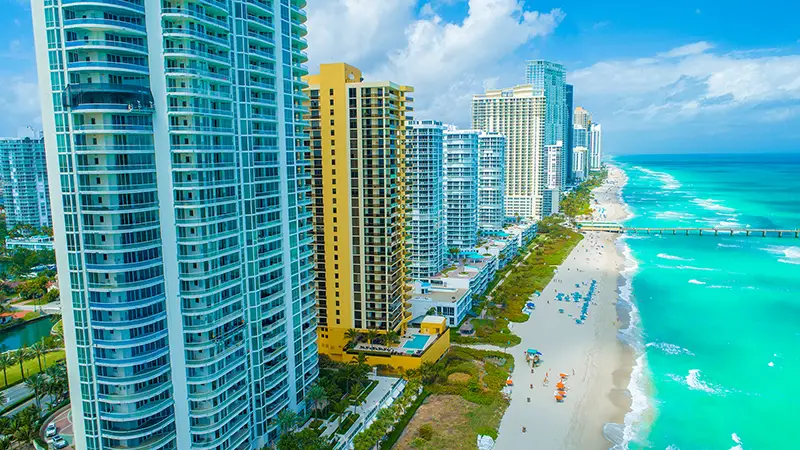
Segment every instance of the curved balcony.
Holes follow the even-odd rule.
[[[122,404],[139,402],[156,396],[172,388],[169,382],[165,381],[156,384],[152,384],[140,391],[128,393],[98,393],[98,401],[114,404]]]
[[[192,448],[198,450],[211,450],[221,448],[236,450],[242,450],[241,444],[245,443],[249,437],[250,433],[249,429],[244,427],[247,423],[247,419],[240,418],[238,423],[223,434],[218,437],[204,441],[195,441]],[[244,407],[237,405],[233,410],[229,412],[229,417],[234,417],[239,416],[246,408],[249,402],[243,401]],[[230,422],[222,422],[226,425],[230,426]],[[228,444],[223,445],[226,440],[230,440]]]
[[[64,29],[83,29],[101,31],[109,31],[126,32],[141,36],[146,36],[146,26],[118,20],[100,18],[77,18],[73,19],[64,19]]]
[[[175,430],[168,433],[159,435],[154,435],[143,441],[138,446],[129,446],[127,445],[123,447],[117,446],[109,446],[107,450],[153,450],[170,449],[174,448],[174,442],[176,435]],[[167,420],[166,424],[172,424],[173,420]],[[103,433],[104,437],[108,435],[104,428]]]
[[[307,28],[303,21],[293,19],[289,22],[291,23],[291,28],[292,32],[296,33],[302,37],[306,36],[308,33]]]
[[[249,5],[254,5],[255,9],[264,13],[269,16],[274,18],[273,7],[272,1],[266,0],[244,0]]]
[[[209,79],[222,81],[227,83],[231,83],[231,79],[230,75],[217,72],[213,72],[209,70],[197,68],[168,67],[164,69],[167,76],[177,76],[193,78]]]
[[[134,411],[125,412],[99,411],[98,414],[100,419],[115,422],[123,422],[139,420],[143,420],[173,406],[172,399],[167,398],[159,401],[146,404]]]
[[[155,296],[134,301],[120,300],[122,301],[96,302],[89,302],[89,307],[91,310],[106,311],[113,311],[130,310],[138,308],[143,308],[158,303],[166,301],[164,293]]]
[[[101,292],[109,292],[126,291],[135,288],[137,289],[151,287],[164,282],[164,276],[158,276],[153,278],[131,282],[110,284],[114,282],[110,279],[108,284],[104,283],[88,282],[88,288],[91,290]]]
[[[76,171],[81,174],[113,174],[118,172],[123,173],[140,173],[155,172],[155,164],[126,164],[112,165],[90,164],[92,165],[77,164]]]
[[[139,133],[148,134],[152,134],[153,130],[152,125],[123,124],[103,123],[99,123],[95,124],[88,124],[74,125],[73,131],[76,133],[97,134],[108,133],[118,134],[122,133],[127,134],[134,134]]]
[[[232,135],[234,132],[233,126],[225,127],[218,127],[192,124],[190,125],[170,125],[169,132],[175,134],[200,134],[204,135],[209,134],[213,134],[217,135],[222,134],[228,134]],[[208,185],[207,183],[200,185]]]
[[[63,100],[66,107],[75,109],[76,108],[91,110],[95,108],[104,109],[111,105],[121,105],[132,112],[152,112],[153,97],[148,86],[129,84],[95,83],[73,83],[68,85],[63,94]]]
[[[105,428],[103,430],[103,436],[106,438],[120,440],[130,440],[152,435],[174,423],[174,417],[159,417],[154,423],[142,426],[137,426],[136,428],[129,430],[116,430]],[[174,437],[174,433],[170,433],[173,437]],[[154,447],[146,447],[150,449]]]
[[[157,378],[166,373],[170,372],[171,368],[167,363],[162,366],[160,366],[147,371],[131,375],[123,375],[111,377],[109,376],[97,376],[97,382],[101,384],[115,385],[132,384],[139,383]]]
[[[135,319],[113,319],[106,321],[95,319],[92,320],[92,327],[94,328],[108,330],[122,330],[150,325],[162,320],[166,320],[166,312],[164,311],[146,317]]]
[[[114,349],[117,350],[130,348],[153,343],[168,336],[168,331],[165,327],[165,329],[135,338],[127,338],[121,337],[118,339],[93,339],[93,343],[96,348]]]
[[[269,46],[275,48],[275,40],[267,35],[258,33],[251,31],[247,33],[248,38],[258,42]],[[271,58],[274,59],[274,54]]]
[[[88,234],[97,233],[108,235],[138,231],[144,231],[160,227],[160,223],[157,221],[152,221],[148,222],[144,222],[128,224],[85,224],[81,227],[83,232]]]
[[[96,9],[100,8],[102,9],[115,8],[143,14],[145,13],[144,4],[130,1],[120,0],[62,0],[61,3],[64,7],[88,7],[80,9]]]
[[[164,347],[145,354],[137,355],[136,357],[122,358],[103,358],[95,357],[95,362],[97,365],[108,366],[113,368],[118,367],[130,367],[153,361],[169,353],[169,347]],[[152,379],[151,375],[146,377],[142,379]]]
[[[162,8],[162,16],[166,17],[183,18],[193,18],[200,21],[204,24],[214,26],[226,32],[230,29],[229,22],[226,20],[220,20],[197,11],[183,8]]]
[[[247,377],[248,373],[247,371],[242,371],[242,372],[234,376],[224,383],[224,384],[206,392],[190,392],[188,396],[190,401],[203,401],[210,400],[224,392],[238,383]]]
[[[233,118],[233,111],[229,110],[194,107],[173,106],[168,109],[168,114],[173,115],[190,115],[209,116],[229,118]],[[173,168],[178,167],[174,163]],[[215,168],[211,166],[207,168]]]
[[[217,318],[213,317],[213,314],[209,314],[207,318],[209,320],[205,323],[199,323],[191,325],[184,325],[183,329],[185,333],[205,333],[213,330],[225,324],[234,322],[243,321],[244,312],[241,310],[236,310],[222,317]]]
[[[218,357],[213,358],[211,362],[207,364],[207,367],[213,367],[214,364],[221,362],[225,362],[224,367],[220,370],[203,375],[187,376],[187,384],[206,384],[218,380],[224,376],[229,374],[235,370],[245,370],[245,360],[244,355],[238,357],[234,355],[234,360],[229,360],[221,356],[223,355],[219,353]],[[238,349],[244,346],[244,342],[240,341],[231,346]],[[186,342],[186,349],[195,349],[192,347],[196,344],[191,342]],[[213,339],[209,343],[216,345]]]
[[[164,49],[164,56],[167,57],[201,58],[213,62],[223,63],[229,66],[231,61],[229,55],[222,55],[189,48],[181,48],[173,47]]]
[[[232,395],[222,402],[215,406],[211,405],[200,408],[190,408],[190,417],[195,418],[202,418],[212,416],[226,410],[231,406],[233,410],[240,408],[239,402],[246,406],[247,402],[246,400],[241,400],[241,397],[246,394],[246,388],[244,388],[238,393],[241,395]]]
[[[181,87],[167,87],[167,95],[175,95],[196,96],[208,98],[232,100],[232,93],[229,91],[216,91],[205,88]]]
[[[147,55],[148,51],[147,46],[125,42],[109,40],[74,40],[65,43],[65,48],[70,49],[79,50],[83,49],[90,50],[112,50],[119,51],[121,50],[129,53],[141,55]]]
[[[160,257],[149,260],[129,263],[124,262],[116,263],[109,263],[105,260],[102,264],[94,263],[87,263],[86,268],[87,272],[108,273],[113,273],[128,272],[128,271],[159,266],[163,263],[162,259]]]
[[[225,38],[186,28],[171,27],[173,28],[165,28],[163,32],[164,36],[170,37],[183,38],[187,39],[189,41],[200,40],[213,44],[211,45],[221,46],[229,50],[230,48],[230,41],[228,37]]]

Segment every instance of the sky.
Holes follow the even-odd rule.
[[[435,119],[465,127],[470,126],[470,99],[488,88],[510,87],[522,83],[527,59],[548,59],[566,65],[569,82],[575,85],[575,105],[583,105],[604,128],[604,151],[611,154],[693,152],[800,152],[800,29],[797,25],[800,2],[788,0],[741,1],[673,0],[668,2],[565,0],[308,0],[309,66],[313,73],[320,63],[344,61],[361,68],[367,80],[389,80],[415,87],[415,119]],[[27,126],[41,128],[29,3],[24,0],[0,0],[0,135],[25,135]]]

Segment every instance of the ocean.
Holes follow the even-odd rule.
[[[793,236],[780,238],[713,236],[631,236],[618,241],[628,259],[625,275],[629,281],[620,287],[621,299],[631,301],[631,327],[619,334],[639,352],[631,383],[633,408],[626,418],[625,446],[632,449],[800,449],[800,438],[793,433],[800,415],[800,240]],[[615,157],[613,163],[625,171],[629,179],[621,194],[632,215],[625,223],[632,226],[800,228],[800,155],[651,155]]]

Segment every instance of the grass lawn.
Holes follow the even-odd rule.
[[[513,367],[513,359],[503,352],[489,352],[454,346],[438,364],[443,370],[438,380],[425,388],[432,393],[420,407],[401,437],[396,448],[401,449],[451,449],[474,448],[478,433],[496,437],[500,421],[508,403],[501,392],[507,378]],[[426,440],[419,436],[419,428],[426,423],[442,423],[448,426],[434,426],[434,432],[430,440]]]
[[[19,364],[15,364],[11,367],[7,368],[6,372],[8,381],[8,385],[13,385],[21,381],[22,377],[21,376]],[[62,349],[54,352],[47,353],[46,358],[47,368],[65,359],[65,353]],[[26,377],[39,372],[39,366],[36,358],[35,358],[24,361],[23,365]],[[0,384],[4,381],[0,378]],[[45,361],[42,361],[44,368]],[[0,377],[2,377],[2,373],[0,371]]]

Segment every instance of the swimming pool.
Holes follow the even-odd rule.
[[[405,342],[402,348],[408,349],[419,350],[423,350],[429,339],[431,337],[427,335],[416,335],[410,340]]]

